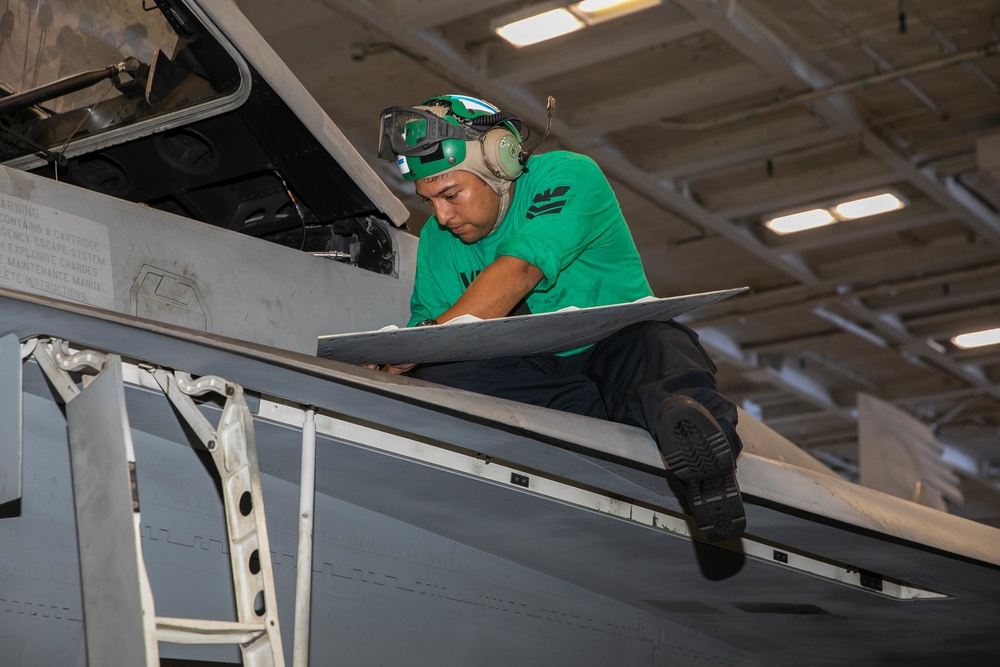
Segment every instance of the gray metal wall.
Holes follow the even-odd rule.
[[[403,324],[407,318],[417,239],[404,232],[390,229],[399,252],[398,277],[379,275],[263,241],[0,166],[0,286],[47,295],[151,319],[308,354],[315,354],[317,335],[375,329],[390,324]]]

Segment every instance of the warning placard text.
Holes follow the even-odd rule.
[[[105,225],[8,195],[0,194],[0,286],[42,294],[113,310],[115,304],[108,229]]]

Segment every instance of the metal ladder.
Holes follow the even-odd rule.
[[[284,661],[251,415],[240,386],[213,375],[195,379],[181,372],[140,365],[140,369],[151,376],[212,457],[221,479],[237,614],[237,622],[157,617],[141,548],[139,500],[134,452],[125,404],[121,357],[91,350],[71,351],[65,341],[38,337],[22,343],[21,360],[32,355],[66,406],[81,572],[88,661],[90,665],[122,664],[159,666],[158,641],[186,644],[238,644],[247,667],[283,667]],[[191,398],[215,393],[225,400],[219,424],[213,427]],[[82,390],[70,373],[82,373]]]

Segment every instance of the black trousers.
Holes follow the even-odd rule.
[[[736,434],[737,412],[734,404],[718,392],[715,376],[716,367],[700,344],[696,333],[684,325],[671,321],[639,323],[625,328],[578,354],[565,357],[546,355],[418,365],[412,374],[421,379],[465,390],[646,428],[655,439],[659,406],[671,395],[685,395],[704,405],[720,424],[738,455],[743,446]]]

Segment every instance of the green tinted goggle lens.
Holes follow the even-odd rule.
[[[432,153],[440,142],[447,139],[475,140],[479,137],[477,133],[463,125],[452,124],[427,111],[411,108],[392,107],[383,111],[381,117],[380,140],[378,158],[395,161],[397,155],[408,156],[420,156]]]

